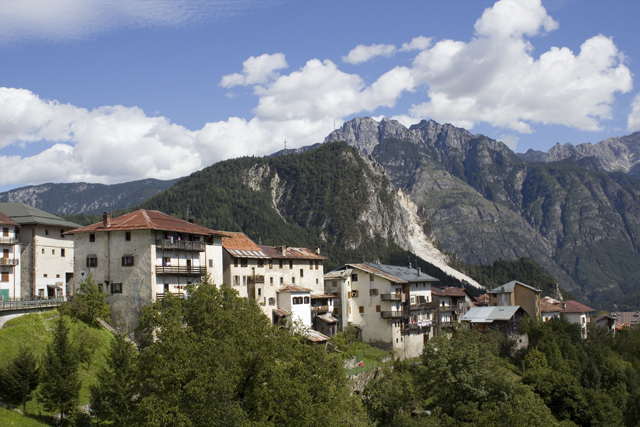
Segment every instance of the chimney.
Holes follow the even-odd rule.
[[[417,275],[420,276],[421,276],[421,267],[417,267]]]
[[[103,227],[105,227],[105,228],[110,226],[111,218],[110,213],[106,212],[104,212],[103,215]]]
[[[286,256],[287,252],[287,246],[282,246],[280,247],[281,253],[284,256]]]
[[[563,302],[562,304],[562,308],[563,310],[566,309],[566,303]]]
[[[189,218],[188,221],[188,223],[195,224],[195,220],[193,218]]]
[[[318,255],[320,255],[320,248],[321,247],[317,246],[315,248],[315,253]]]

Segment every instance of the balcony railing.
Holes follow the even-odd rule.
[[[382,301],[400,301],[402,298],[402,294],[391,293],[389,294],[380,294],[380,297]]]
[[[50,298],[24,299],[13,299],[0,301],[0,311],[19,310],[27,310],[31,309],[36,310],[47,307],[54,307],[58,306],[62,303],[64,299],[59,297],[52,297]]]
[[[438,308],[438,304],[435,302],[424,302],[426,303],[422,303],[412,304],[410,306],[410,310],[432,309]]]
[[[427,322],[411,323],[404,324],[404,329],[407,330],[412,330],[425,329],[425,330],[431,327],[432,325],[431,321],[425,321]]]
[[[0,265],[11,266],[15,266],[19,265],[19,261],[18,259],[10,258],[0,258]]]
[[[263,275],[257,275],[255,276],[250,276],[248,277],[248,281],[251,283],[264,283],[265,281],[265,276]]]
[[[200,252],[204,251],[205,247],[205,242],[201,241],[191,241],[177,240],[161,239],[156,241],[156,250],[160,249],[169,250],[177,250],[196,251]]]
[[[16,244],[18,243],[18,239],[14,237],[12,237],[0,236],[0,244]]]
[[[322,305],[320,306],[311,306],[311,311],[314,312],[329,311],[329,306],[327,305]]]
[[[183,293],[175,293],[170,292],[166,293],[156,293],[156,300],[158,301],[162,301],[165,297],[166,295],[171,294],[176,297],[183,299],[184,299],[185,294]]]
[[[202,267],[172,266],[156,266],[156,274],[165,275],[175,275],[198,276],[204,276],[206,272],[206,267]]]
[[[400,318],[408,316],[408,313],[405,311],[381,311],[381,317],[384,318]]]
[[[460,309],[458,306],[454,305],[448,305],[442,306],[441,304],[438,308],[440,312],[455,312],[457,313]]]

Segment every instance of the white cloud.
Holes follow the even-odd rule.
[[[179,26],[200,21],[219,19],[238,12],[258,3],[264,3],[264,0],[236,0],[232,2],[225,0],[113,0],[108,1],[98,0],[4,0],[0,9],[0,45],[23,40],[43,40],[55,42],[78,39],[122,28]]]
[[[627,119],[627,126],[629,131],[635,131],[640,130],[640,93],[636,95],[631,105],[632,110]]]
[[[519,137],[514,135],[507,134],[503,134],[498,137],[497,140],[502,142],[506,145],[513,151],[515,152],[517,145],[519,141]]]
[[[221,87],[229,88],[240,85],[245,85],[263,84],[280,76],[276,71],[288,67],[283,53],[277,53],[272,55],[266,54],[256,57],[252,56],[243,62],[243,68],[242,72],[223,76],[220,83]]]
[[[396,47],[393,45],[375,44],[367,46],[361,44],[357,46],[349,52],[347,56],[342,57],[343,62],[344,62],[356,65],[366,62],[376,57],[381,56],[389,57],[396,53]]]
[[[532,132],[531,123],[566,125],[584,130],[599,130],[601,120],[610,119],[614,93],[631,91],[632,79],[630,71],[624,64],[624,58],[610,38],[599,35],[585,41],[577,55],[567,48],[552,48],[537,59],[531,56],[532,46],[524,37],[555,29],[558,25],[546,12],[539,0],[501,0],[485,11],[475,26],[477,35],[469,43],[445,39],[418,54],[413,64],[415,83],[428,85],[429,101],[412,107],[410,114],[415,117],[429,117],[441,122],[448,122],[470,129],[479,121],[525,133]]]
[[[422,36],[420,36],[413,39],[408,43],[403,43],[400,51],[405,51],[424,50],[431,46],[432,40],[433,39]]]

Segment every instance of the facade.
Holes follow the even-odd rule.
[[[63,297],[72,292],[70,284],[73,278],[74,270],[74,247],[73,238],[64,233],[80,226],[69,221],[22,203],[0,203],[0,211],[20,225],[17,241],[19,242],[21,287],[20,294],[22,299]]]
[[[102,222],[72,230],[68,233],[73,235],[75,246],[75,287],[79,287],[80,281],[90,275],[107,295],[106,301],[111,305],[113,320],[131,332],[137,326],[142,306],[150,304],[165,297],[168,293],[185,298],[184,287],[192,283],[198,283],[207,271],[213,283],[219,285],[223,283],[222,238],[226,234],[187,222],[157,211],[139,210],[113,219],[105,212]]]
[[[521,306],[532,318],[541,319],[540,298],[541,290],[535,288],[517,281],[512,281],[508,283],[491,290],[488,293],[490,300],[490,306]]]
[[[473,298],[465,289],[450,287],[440,288],[436,287],[432,287],[431,291],[433,299],[437,306],[434,317],[435,332],[437,334],[440,329],[453,326],[453,324],[460,322],[461,318],[473,305]]]
[[[274,309],[279,308],[291,314],[290,310],[279,306],[280,297],[278,293],[289,287],[296,287],[308,289],[309,293],[309,310],[311,302],[311,293],[318,295],[323,294],[323,277],[324,273],[323,262],[326,258],[319,254],[319,250],[313,251],[306,248],[299,248],[284,246],[273,246],[257,245],[243,233],[229,233],[222,238],[223,254],[223,277],[225,285],[238,291],[239,296],[255,300],[269,319],[275,319]],[[312,319],[305,316],[305,325],[312,325]]]
[[[523,338],[520,329],[520,325],[525,317],[526,311],[521,306],[493,306],[489,307],[472,307],[462,318],[463,321],[470,322],[472,327],[480,331],[484,331],[490,328],[496,328],[508,337],[516,338],[520,338],[522,344]]]
[[[21,296],[20,251],[21,253],[21,247],[18,240],[20,225],[1,212],[0,213],[0,301],[19,300]]]
[[[343,330],[348,324],[356,327],[363,341],[393,351],[397,357],[402,359],[418,357],[421,353],[424,345],[434,334],[434,318],[437,305],[433,300],[431,292],[432,284],[438,280],[423,273],[419,269],[368,263],[346,265],[325,275],[325,294],[334,295],[334,312],[339,322],[338,329]]]
[[[559,301],[548,296],[541,299],[541,308],[542,318],[545,322],[554,317],[565,316],[569,322],[581,325],[581,334],[583,339],[587,339],[587,326],[590,320],[591,315],[595,310],[574,300],[564,301]]]

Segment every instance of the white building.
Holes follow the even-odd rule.
[[[583,339],[587,339],[587,326],[590,320],[591,315],[595,310],[585,305],[573,300],[564,301],[560,301],[548,296],[540,300],[542,319],[545,323],[554,317],[559,317],[563,314],[569,322],[579,324],[581,328],[581,334]]]
[[[19,224],[0,212],[0,301],[18,300],[21,296],[20,251],[20,245],[17,237],[19,233]]]
[[[23,203],[0,203],[0,211],[20,225],[19,232],[17,236],[20,243],[21,297],[25,299],[34,298],[49,298],[62,297],[71,292],[68,286],[73,277],[74,265],[73,266],[74,253],[73,238],[63,233],[80,226],[76,224]]]
[[[356,326],[363,341],[386,349],[393,350],[397,358],[414,358],[420,355],[425,342],[433,336],[434,311],[438,308],[431,295],[431,285],[438,280],[422,273],[420,269],[368,263],[362,264],[348,264],[325,275],[325,293],[335,295],[334,311],[340,322],[340,330],[349,325]]]
[[[106,213],[102,222],[70,231],[74,238],[75,246],[75,261],[76,289],[79,285],[79,281],[91,274],[95,282],[102,286],[103,291],[109,294],[106,300],[110,304],[115,321],[131,331],[137,326],[142,306],[163,298],[168,292],[184,298],[184,286],[193,283],[198,283],[207,270],[214,284],[221,285],[223,281],[222,238],[226,234],[187,222],[157,211],[139,210],[113,219]]]

